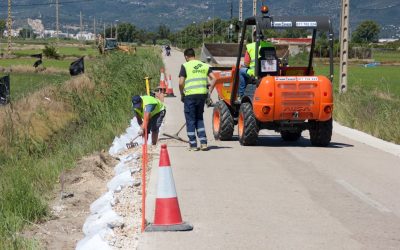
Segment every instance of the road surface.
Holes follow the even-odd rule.
[[[205,111],[205,121],[211,150],[207,152],[188,152],[187,146],[178,142],[170,144],[169,151],[173,172],[183,219],[194,225],[193,232],[174,233],[144,233],[138,249],[313,249],[400,249],[400,158],[370,146],[334,133],[330,147],[324,148],[312,147],[309,142],[307,131],[303,132],[304,139],[294,143],[283,142],[279,135],[266,131],[262,131],[258,145],[253,147],[241,147],[238,141],[220,142],[213,139],[211,129],[211,108]],[[164,130],[174,134],[184,122],[183,106],[178,97],[166,99],[167,115]],[[166,67],[175,85],[174,93],[179,96],[177,85],[180,66],[184,61],[183,54],[177,51],[172,51],[172,56],[165,58]],[[150,181],[148,219],[153,220],[152,204],[154,201],[156,166]],[[186,130],[179,134],[186,137]]]

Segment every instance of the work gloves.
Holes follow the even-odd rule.
[[[184,101],[185,95],[183,94],[181,94],[181,102],[184,103]]]
[[[139,137],[140,136],[143,136],[144,135],[144,131],[143,128],[140,128],[138,132]]]

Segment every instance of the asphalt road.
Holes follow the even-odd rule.
[[[207,152],[189,152],[186,145],[178,142],[170,144],[169,149],[180,206],[184,220],[194,225],[193,232],[175,233],[145,233],[142,237],[138,249],[390,249],[400,249],[400,157],[334,133],[331,146],[326,148],[311,147],[308,138],[308,132],[303,132],[304,139],[294,143],[283,142],[278,135],[269,131],[262,131],[258,145],[253,147],[241,147],[238,141],[220,142],[213,139],[211,129],[211,108],[205,111],[205,121],[211,150]],[[166,102],[167,106],[167,115],[164,130],[174,134],[184,122],[183,106],[179,98],[167,98]],[[180,94],[177,87],[179,67],[184,61],[183,54],[172,50],[172,56],[165,59],[168,74],[172,75],[175,95]],[[152,206],[156,181],[156,167],[150,182],[148,218],[152,221]],[[184,130],[180,135],[187,137]]]

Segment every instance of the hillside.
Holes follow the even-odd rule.
[[[92,29],[94,16],[99,22],[98,28],[103,27],[102,23],[120,22],[131,22],[140,27],[153,29],[162,24],[167,24],[172,30],[176,30],[189,23],[201,21],[216,16],[227,20],[230,16],[230,0],[205,1],[201,2],[192,0],[173,0],[169,1],[159,0],[134,0],[130,1],[126,0],[59,0],[66,3],[60,5],[60,23],[79,26],[79,15],[82,10],[85,25]],[[383,0],[378,2],[373,0],[351,0],[351,24],[357,25],[361,20],[370,19],[375,20],[383,26],[400,26],[400,2],[396,0]],[[340,0],[286,0],[271,2],[270,7],[272,15],[328,15],[334,20],[335,24],[339,24],[340,6]],[[43,19],[46,29],[55,29],[55,5],[42,5],[47,0],[22,0],[14,5],[13,12],[16,20],[20,22],[28,17]],[[247,0],[244,3],[244,17],[251,15],[253,1]],[[238,16],[238,1],[233,1],[233,17]],[[4,18],[7,12],[3,3],[0,17]]]

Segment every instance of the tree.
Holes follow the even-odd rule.
[[[2,20],[4,19],[0,20],[0,37],[3,37],[3,34],[5,30],[6,26],[6,20]]]
[[[32,29],[24,28],[20,30],[19,35],[20,37],[25,39],[30,38],[36,38],[36,36],[33,31]]]
[[[353,33],[352,37],[352,41],[356,43],[366,43],[377,42],[379,37],[380,30],[380,26],[375,22],[371,20],[367,20],[360,23],[360,24]]]
[[[159,26],[158,31],[158,38],[162,39],[166,39],[169,38],[170,34],[170,29],[165,25],[163,24]]]
[[[123,23],[118,25],[118,41],[127,42],[133,42],[135,38],[136,32],[136,27],[133,25],[129,23]]]

